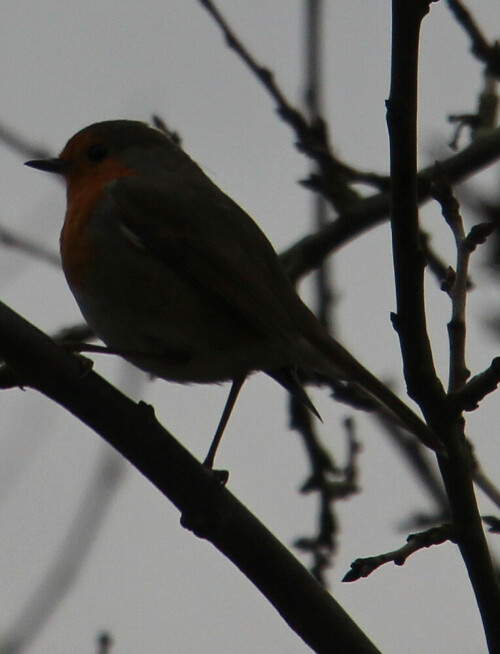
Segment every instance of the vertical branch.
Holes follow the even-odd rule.
[[[387,118],[390,140],[392,193],[391,221],[397,305],[397,315],[392,318],[401,343],[408,394],[418,402],[427,418],[429,412],[444,397],[444,392],[437,378],[426,328],[424,297],[424,270],[425,262],[419,237],[417,173],[417,85],[418,47],[420,23],[428,9],[428,3],[421,0],[412,0],[408,2],[393,0],[393,31],[391,85],[390,95],[387,105]]]
[[[304,47],[305,69],[305,86],[304,99],[308,118],[311,123],[321,118],[323,112],[322,99],[322,35],[321,30],[323,5],[322,0],[306,0],[305,7],[305,38]],[[315,273],[316,289],[316,314],[324,326],[331,331],[332,327],[331,323],[330,306],[334,295],[331,288],[330,273],[330,265],[325,259]],[[313,207],[315,228],[317,232],[327,224],[327,206],[325,196],[316,192],[313,196]],[[320,174],[320,169],[318,163],[313,165],[312,174]]]
[[[418,237],[417,170],[417,91],[419,35],[421,22],[428,11],[431,0],[393,0],[393,25],[391,87],[387,114],[390,142],[392,189],[391,223],[393,240],[397,311],[394,323],[400,339],[406,380],[409,394],[418,401],[431,427],[445,443],[448,457],[440,457],[439,462],[457,535],[457,542],[469,575],[481,615],[490,652],[500,652],[500,593],[482,527],[472,483],[472,467],[469,447],[463,433],[463,421],[450,410],[450,404],[441,383],[436,374],[426,327],[423,284],[424,263]]]
[[[448,330],[450,347],[448,392],[453,392],[462,388],[470,375],[466,365],[466,303],[468,284],[468,268],[469,260],[472,249],[467,242],[462,218],[458,202],[453,195],[451,187],[446,181],[441,170],[437,166],[437,179],[433,189],[434,198],[441,204],[442,213],[454,236],[457,253],[456,268],[448,270],[443,287],[448,293],[452,302],[452,315],[448,325]]]
[[[328,490],[330,476],[335,473],[335,466],[330,455],[323,446],[312,423],[310,414],[297,399],[291,396],[290,412],[292,428],[296,429],[304,443],[311,468],[311,475],[302,488],[302,492],[315,491],[319,502],[317,533],[313,537],[301,538],[296,541],[295,546],[311,554],[313,560],[311,572],[320,583],[326,585],[325,573],[337,546],[338,523]],[[304,0],[304,43],[305,77],[304,102],[308,120],[311,125],[320,124],[322,111],[322,56],[321,37],[323,0]],[[315,312],[322,324],[331,332],[332,322],[330,309],[332,298],[331,283],[329,278],[330,265],[325,259],[314,274],[314,291],[316,295]],[[321,230],[327,223],[327,206],[325,196],[315,192],[312,196],[312,211],[315,231]],[[320,166],[318,162],[313,162],[311,170],[311,175],[320,174]]]

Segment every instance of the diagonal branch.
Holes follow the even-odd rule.
[[[487,65],[488,72],[500,78],[500,47],[497,42],[492,45],[490,45],[470,12],[460,0],[448,0],[448,6],[458,22],[467,33],[471,40],[472,46],[471,51],[478,59]]]
[[[60,267],[60,257],[58,253],[50,248],[48,248],[41,243],[33,241],[32,239],[22,236],[5,227],[0,226],[0,245],[14,249],[34,258],[45,262],[54,266]]]
[[[35,145],[30,141],[13,130],[0,122],[0,142],[14,151],[24,158],[27,159],[42,159],[51,156],[50,150]]]
[[[0,354],[26,386],[34,388],[61,405],[98,433],[136,467],[181,511],[183,524],[197,535],[210,541],[241,570],[268,599],[287,622],[314,651],[326,654],[333,651],[354,651],[363,654],[376,654],[377,649],[331,596],[313,578],[310,574],[276,538],[226,489],[220,486],[211,473],[202,465],[156,421],[152,408],[142,403],[137,405],[42,333],[0,302]]]
[[[326,256],[345,245],[353,239],[388,220],[390,208],[390,193],[384,191],[361,199],[319,231],[305,237],[281,254],[282,260],[291,278],[296,280],[317,267]],[[463,182],[472,175],[479,172],[500,158],[500,127],[487,135],[477,139],[462,151],[441,161],[439,165],[451,185]],[[436,167],[434,163],[418,172],[418,204],[423,204],[431,199],[431,184],[436,174]]]
[[[457,411],[473,411],[477,409],[481,400],[489,394],[495,391],[500,383],[500,357],[495,357],[488,368],[470,379],[463,388],[450,395],[450,399],[455,406]]]
[[[445,542],[454,540],[454,530],[453,525],[445,524],[438,527],[434,527],[423,532],[410,534],[405,545],[398,549],[378,555],[365,558],[359,558],[352,562],[349,570],[343,578],[343,582],[352,582],[368,576],[381,566],[391,561],[396,565],[403,566],[409,556],[422,549],[441,544]]]
[[[348,182],[352,182],[356,174],[352,169],[344,164],[335,157],[328,142],[328,133],[325,121],[318,115],[311,116],[310,121],[295,107],[288,100],[276,81],[272,71],[259,63],[242,42],[228,23],[212,0],[199,0],[200,4],[208,11],[221,30],[228,45],[241,59],[262,84],[276,104],[278,114],[293,130],[297,139],[296,148],[316,162],[321,173],[322,184],[329,190],[324,194],[336,210],[342,210],[360,198],[358,193],[349,186]]]
[[[309,123],[300,111],[295,108],[290,104],[282,91],[277,84],[271,71],[257,62],[257,61],[236,35],[212,0],[199,0],[200,4],[209,12],[221,30],[228,46],[239,56],[264,86],[276,103],[278,109],[278,113],[292,126],[300,140],[307,144],[311,137]]]
[[[56,553],[52,564],[35,588],[32,595],[24,605],[14,622],[3,632],[0,643],[0,651],[5,654],[13,654],[26,651],[42,628],[46,625],[72,586],[84,563],[106,516],[111,501],[115,496],[124,472],[123,461],[116,453],[103,444],[99,460],[64,539]]]

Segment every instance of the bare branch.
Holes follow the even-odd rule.
[[[384,428],[383,434],[388,437],[400,452],[416,477],[433,500],[437,508],[436,513],[439,517],[449,516],[449,508],[442,481],[438,474],[435,464],[430,460],[426,449],[416,439],[412,438],[381,412],[377,412],[376,416],[380,421]],[[434,518],[433,523],[437,522]]]
[[[162,132],[176,144],[180,147],[182,146],[182,139],[180,135],[177,131],[170,129],[163,118],[157,114],[152,114],[152,123],[156,129]]]
[[[373,654],[379,652],[330,595],[271,533],[216,480],[210,471],[194,459],[184,447],[156,421],[152,408],[142,403],[137,405],[95,373],[87,369],[83,371],[78,359],[64,351],[45,335],[0,303],[0,353],[21,380],[60,404],[97,432],[130,461],[182,512],[182,523],[198,536],[209,540],[245,574],[279,611],[281,615],[315,652],[326,653],[336,650]],[[302,602],[295,601],[300,594]]]
[[[472,45],[471,50],[474,55],[481,61],[486,64],[489,72],[500,78],[500,48],[497,42],[492,45],[490,45],[477,24],[471,13],[460,0],[448,0],[448,5],[458,22],[466,32],[471,40]]]
[[[24,158],[29,159],[43,159],[52,156],[52,153],[47,149],[35,145],[25,138],[6,126],[7,125],[0,124],[0,142],[1,142]]]
[[[410,555],[422,549],[441,544],[448,541],[455,542],[454,528],[449,523],[441,526],[432,528],[426,531],[418,533],[410,534],[407,539],[407,544],[396,550],[371,557],[356,559],[351,565],[350,571],[346,573],[343,579],[344,582],[352,582],[368,576],[381,566],[392,561],[395,565],[402,566]]]
[[[399,336],[403,358],[408,394],[419,404],[428,420],[432,418],[444,398],[444,391],[436,373],[426,325],[423,278],[425,262],[421,248],[419,233],[416,128],[417,102],[417,76],[419,32],[421,22],[428,10],[428,3],[414,0],[409,3],[393,0],[393,29],[391,87],[387,108],[387,119],[390,143],[392,192],[391,223],[397,304],[397,314],[393,316],[393,324]]]
[[[457,124],[453,138],[449,145],[453,149],[457,149],[460,136],[463,130],[466,126],[470,128],[471,136],[473,140],[487,133],[496,127],[498,123],[498,102],[497,82],[496,78],[487,71],[485,76],[483,89],[480,94],[476,113],[452,115],[448,116],[449,121]]]
[[[280,255],[291,279],[296,280],[316,268],[324,258],[363,233],[388,220],[390,208],[390,194],[386,191],[361,199],[318,232],[306,236]],[[479,172],[500,158],[500,127],[487,135],[479,138],[462,151],[439,163],[446,177],[452,185],[463,182],[470,176]],[[435,164],[421,170],[418,174],[418,204],[423,204],[431,198],[431,185],[436,173]]]
[[[200,4],[208,11],[223,33],[228,45],[242,60],[263,85],[275,102],[277,107],[277,112],[286,123],[291,126],[295,133],[297,139],[296,148],[318,163],[324,180],[323,186],[328,189],[328,198],[334,207],[339,210],[344,210],[350,205],[359,199],[358,194],[350,188],[348,183],[350,179],[343,166],[332,153],[328,140],[327,124],[318,114],[308,121],[302,113],[290,103],[276,81],[272,72],[267,68],[259,64],[226,21],[212,0],[199,0]]]
[[[432,246],[430,234],[422,229],[420,231],[420,241],[422,250],[424,255],[428,270],[433,274],[440,286],[447,278],[450,267],[442,259]],[[467,279],[467,289],[470,290],[473,288],[473,284],[470,278]]]
[[[473,474],[475,483],[492,502],[500,509],[500,490],[488,477],[482,469],[477,461],[475,461]]]
[[[36,588],[30,599],[24,605],[21,612],[12,625],[5,630],[0,647],[2,653],[15,654],[25,651],[62,601],[73,584],[82,567],[99,531],[110,503],[116,492],[124,473],[123,460],[107,447],[102,452],[95,470],[78,507],[65,538],[54,558],[51,566]]]
[[[322,21],[322,0],[308,0],[305,4],[304,52],[305,66],[305,82],[304,101],[309,119],[312,122],[322,115]],[[332,315],[331,306],[335,297],[332,285],[332,278],[330,272],[330,264],[325,260],[316,272],[315,277],[316,307],[315,312],[322,324],[332,333]],[[313,203],[313,220],[316,231],[323,228],[327,224],[328,216],[328,209],[325,197],[321,194],[315,194],[312,199]],[[343,193],[347,192],[347,180],[340,175],[339,183],[344,183],[345,187]],[[316,170],[320,171],[316,162],[311,173],[314,176]]]
[[[450,395],[450,399],[456,411],[473,411],[477,409],[481,400],[490,393],[495,391],[500,383],[500,357],[495,357],[488,368],[484,371],[476,375],[460,390]]]
[[[357,461],[361,448],[355,434],[353,419],[347,419],[344,423],[348,447],[348,456],[346,464],[341,468],[335,465],[330,455],[320,442],[313,425],[310,414],[302,404],[291,398],[292,428],[298,431],[303,440],[311,466],[311,474],[300,490],[304,493],[317,492],[319,497],[318,528],[317,535],[299,537],[294,543],[295,547],[311,554],[313,558],[312,573],[319,582],[326,586],[325,573],[337,548],[338,524],[334,502],[358,492],[357,481],[358,470]]]
[[[390,141],[392,192],[392,229],[397,302],[397,315],[395,323],[400,340],[409,395],[416,399],[434,432],[440,435],[447,449],[448,457],[437,456],[450,506],[451,514],[456,531],[456,540],[468,572],[482,618],[490,651],[496,650],[500,641],[500,590],[482,526],[473,487],[471,457],[463,431],[463,424],[450,409],[444,390],[436,374],[426,327],[423,287],[423,264],[418,235],[418,196],[416,158],[418,51],[421,22],[430,6],[421,0],[393,0],[393,26],[391,88],[388,104],[388,122]]]
[[[98,635],[97,642],[97,654],[110,654],[113,644],[113,640],[109,632],[103,632]]]
[[[457,252],[456,272],[448,275],[448,284],[444,287],[451,299],[452,305],[452,316],[448,324],[448,330],[450,346],[449,375],[448,391],[452,392],[463,387],[470,374],[466,364],[466,303],[468,272],[468,268],[471,251],[467,244],[462,217],[460,213],[459,203],[453,195],[451,187],[447,182],[438,166],[436,182],[433,186],[433,197],[440,203],[443,215],[454,236]]]
[[[491,533],[496,533],[494,534],[500,533],[500,519],[494,516],[490,515],[488,516],[483,516],[483,520],[489,527],[488,531]]]
[[[7,228],[0,226],[0,244],[4,246],[17,250],[34,258],[45,262],[55,266],[60,267],[60,258],[59,254],[51,249],[47,248],[41,244],[15,233]]]

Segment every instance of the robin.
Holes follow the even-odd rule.
[[[295,292],[270,242],[250,216],[225,194],[206,175],[196,163],[164,133],[137,121],[115,120],[91,124],[72,137],[57,158],[27,162],[28,166],[64,176],[67,187],[67,209],[60,239],[62,265],[67,281],[87,322],[108,348],[153,375],[181,383],[213,383],[232,381],[231,390],[205,464],[212,467],[216,448],[245,378],[254,371],[264,371],[316,412],[299,380],[318,373],[357,384],[389,409],[398,421],[430,448],[441,449],[436,436],[414,412],[345,350],[337,341],[333,340]]]

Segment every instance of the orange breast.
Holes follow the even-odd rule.
[[[92,264],[92,257],[96,250],[87,233],[88,224],[101,197],[105,186],[111,181],[122,177],[136,175],[135,171],[127,168],[118,161],[112,159],[100,163],[99,168],[78,166],[67,175],[67,209],[64,223],[60,237],[60,248],[63,269],[68,282],[72,288],[80,286],[88,269]]]

